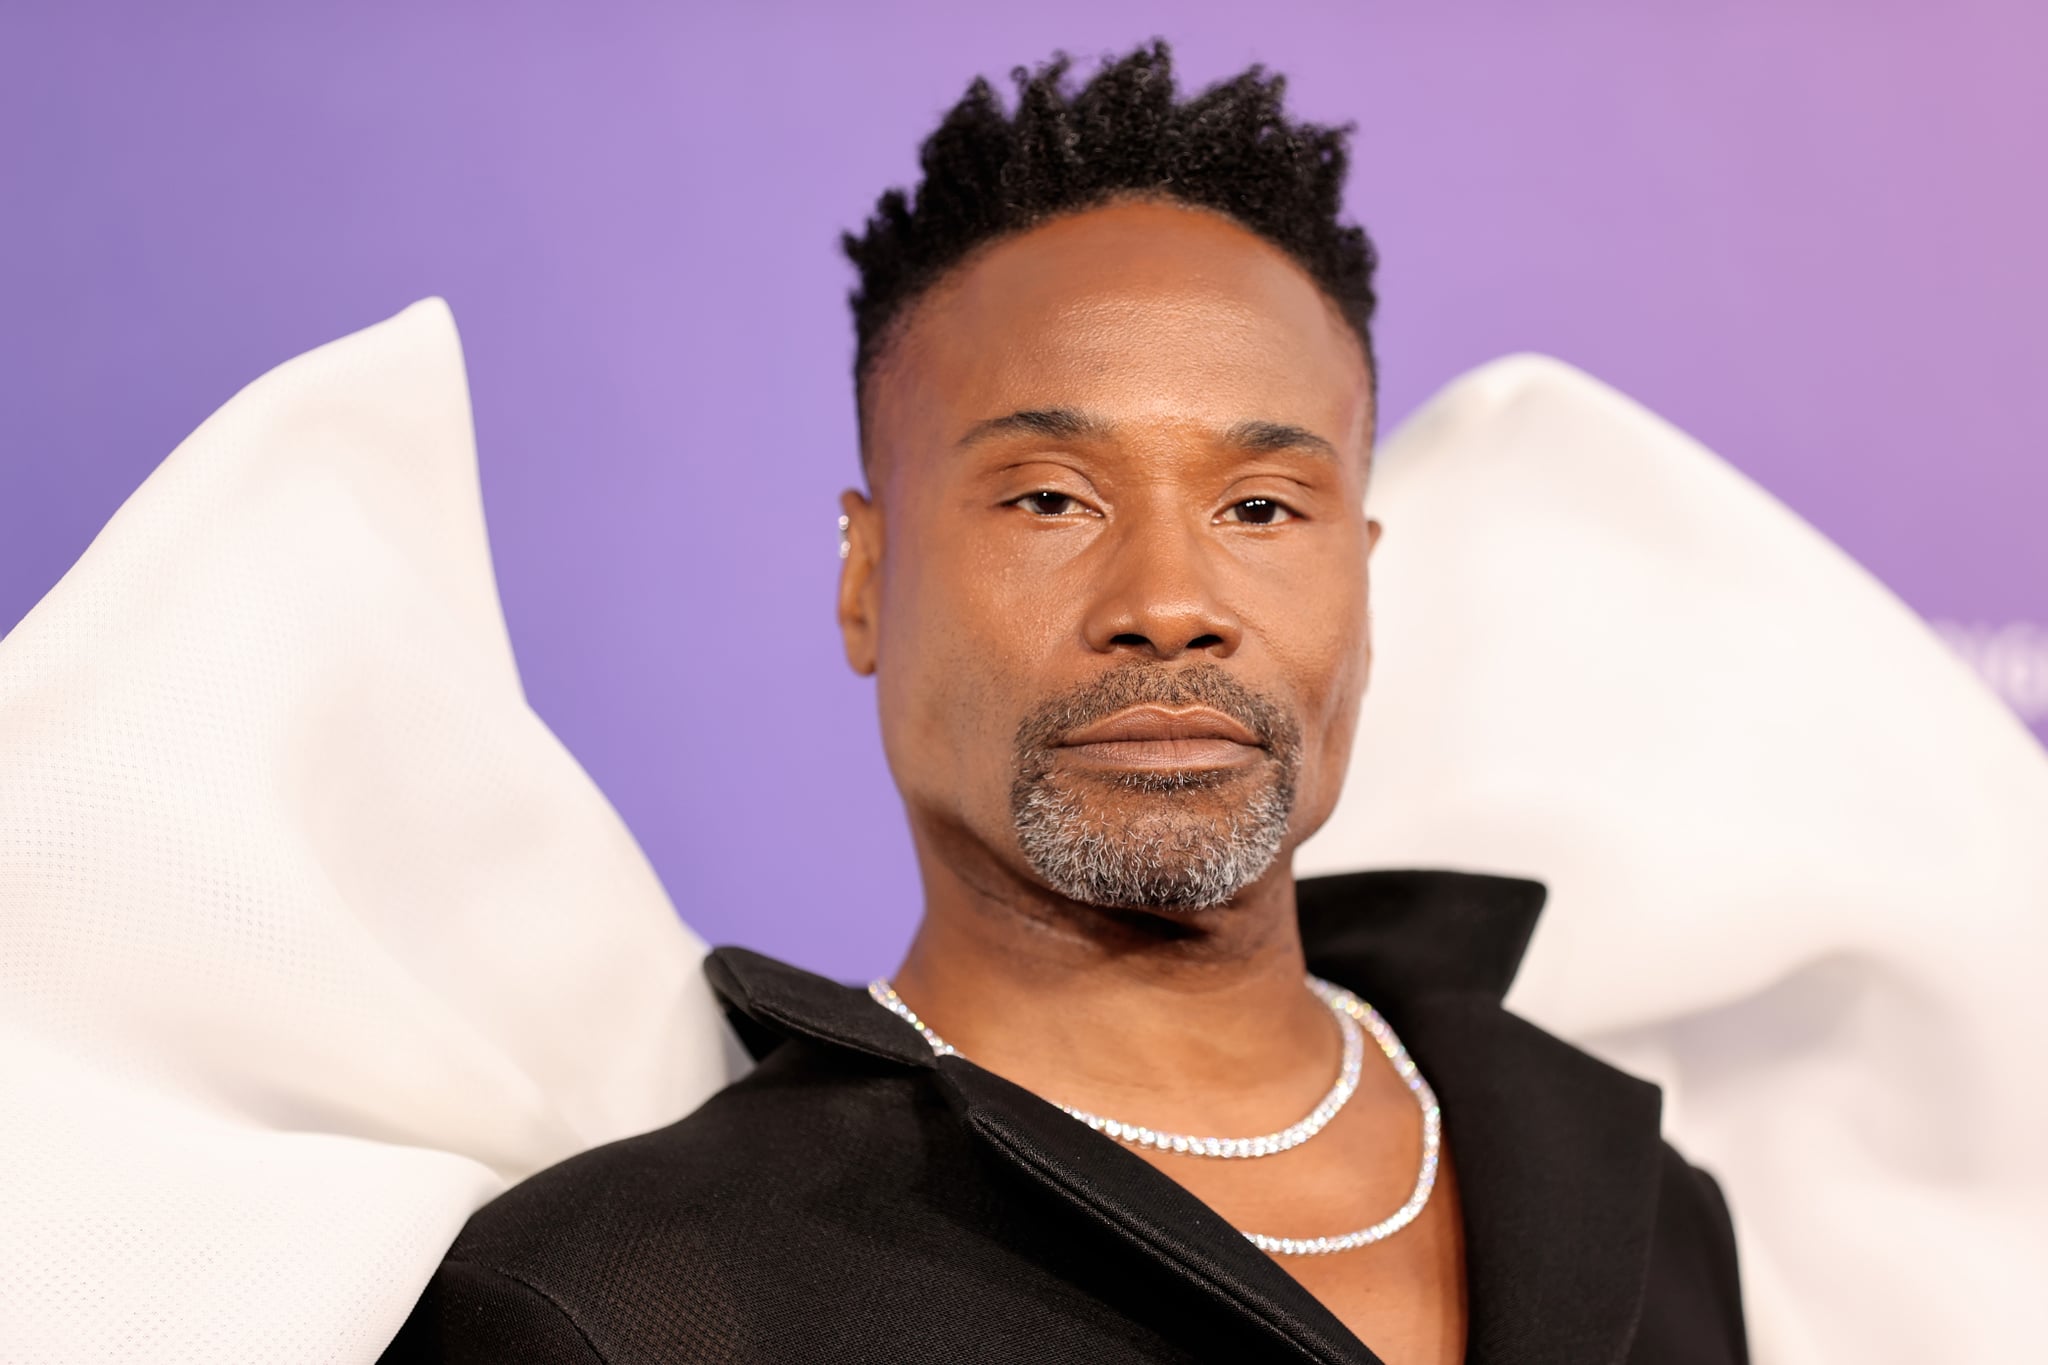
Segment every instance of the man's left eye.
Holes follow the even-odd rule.
[[[1012,500],[1012,504],[1043,517],[1058,517],[1081,509],[1080,501],[1070,495],[1052,490],[1039,490]]]
[[[1251,498],[1233,505],[1224,511],[1226,519],[1254,525],[1274,525],[1292,519],[1295,514],[1282,504],[1274,500],[1263,498]]]

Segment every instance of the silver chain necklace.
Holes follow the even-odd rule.
[[[1305,978],[1309,988],[1336,1015],[1345,1044],[1338,1081],[1306,1118],[1277,1132],[1250,1138],[1218,1138],[1169,1133],[1096,1115],[1063,1104],[1056,1107],[1099,1133],[1133,1145],[1203,1157],[1261,1157],[1292,1149],[1322,1130],[1354,1093],[1361,1074],[1363,1050],[1361,1031],[1370,1034],[1416,1099],[1422,1112],[1422,1158],[1416,1183],[1407,1201],[1389,1217],[1364,1229],[1333,1236],[1299,1239],[1244,1232],[1249,1241],[1271,1255],[1317,1255],[1341,1252],[1382,1240],[1409,1224],[1421,1213],[1433,1189],[1440,1155],[1441,1117],[1437,1099],[1389,1025],[1377,1012],[1350,992],[1311,975]],[[945,1041],[912,1011],[885,979],[876,979],[867,987],[872,999],[914,1027],[938,1057],[965,1056]]]

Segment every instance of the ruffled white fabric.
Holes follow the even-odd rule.
[[[468,1214],[509,1182],[586,1147],[674,1120],[727,1079],[730,1045],[698,966],[704,947],[679,921],[619,816],[525,703],[491,577],[459,345],[446,306],[433,300],[282,366],[231,400],[153,473],[46,598],[0,644],[0,1361],[9,1362],[373,1362]]]
[[[2048,1277],[2048,1097],[2038,1040],[2048,1024],[2048,761],[2033,738],[1916,617],[1833,545],[1712,453],[1623,396],[1553,360],[1517,356],[1456,381],[1385,444],[1368,504],[1387,526],[1374,563],[1376,665],[1342,806],[1296,859],[1301,874],[1376,866],[1444,866],[1531,874],[1552,892],[1511,1006],[1666,1087],[1667,1133],[1723,1180],[1738,1228],[1748,1308],[1759,1365],[1835,1362],[2013,1362],[2039,1353],[2038,1288]]]

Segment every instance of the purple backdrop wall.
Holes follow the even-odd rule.
[[[822,3],[739,6],[415,6],[7,7],[0,30],[0,624],[26,613],[151,467],[215,406],[273,363],[436,292],[450,299],[466,338],[498,577],[531,699],[624,813],[687,917],[713,941],[742,941],[846,977],[891,966],[916,914],[916,881],[872,722],[870,689],[843,669],[831,620],[833,496],[855,473],[838,230],[913,170],[915,145],[968,79],[1066,48],[1089,55],[1165,34],[1196,81],[1259,59],[1290,73],[1301,112],[1359,123],[1352,203],[1385,254],[1384,388],[1390,419],[1471,364],[1523,347],[1555,353],[1622,387],[1709,442],[1838,540],[1956,638],[2048,734],[2048,485],[2035,400],[2048,352],[2037,318],[2048,295],[2048,177],[2041,173],[2048,9],[2028,0],[1912,5],[1846,0],[1669,7],[1605,4],[1188,3],[1046,0],[1032,7]]]

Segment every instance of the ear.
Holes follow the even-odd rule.
[[[848,489],[841,494],[842,562],[837,611],[847,662],[861,676],[873,675],[876,666],[878,623],[878,574],[882,543],[881,516],[871,501],[858,490]]]

